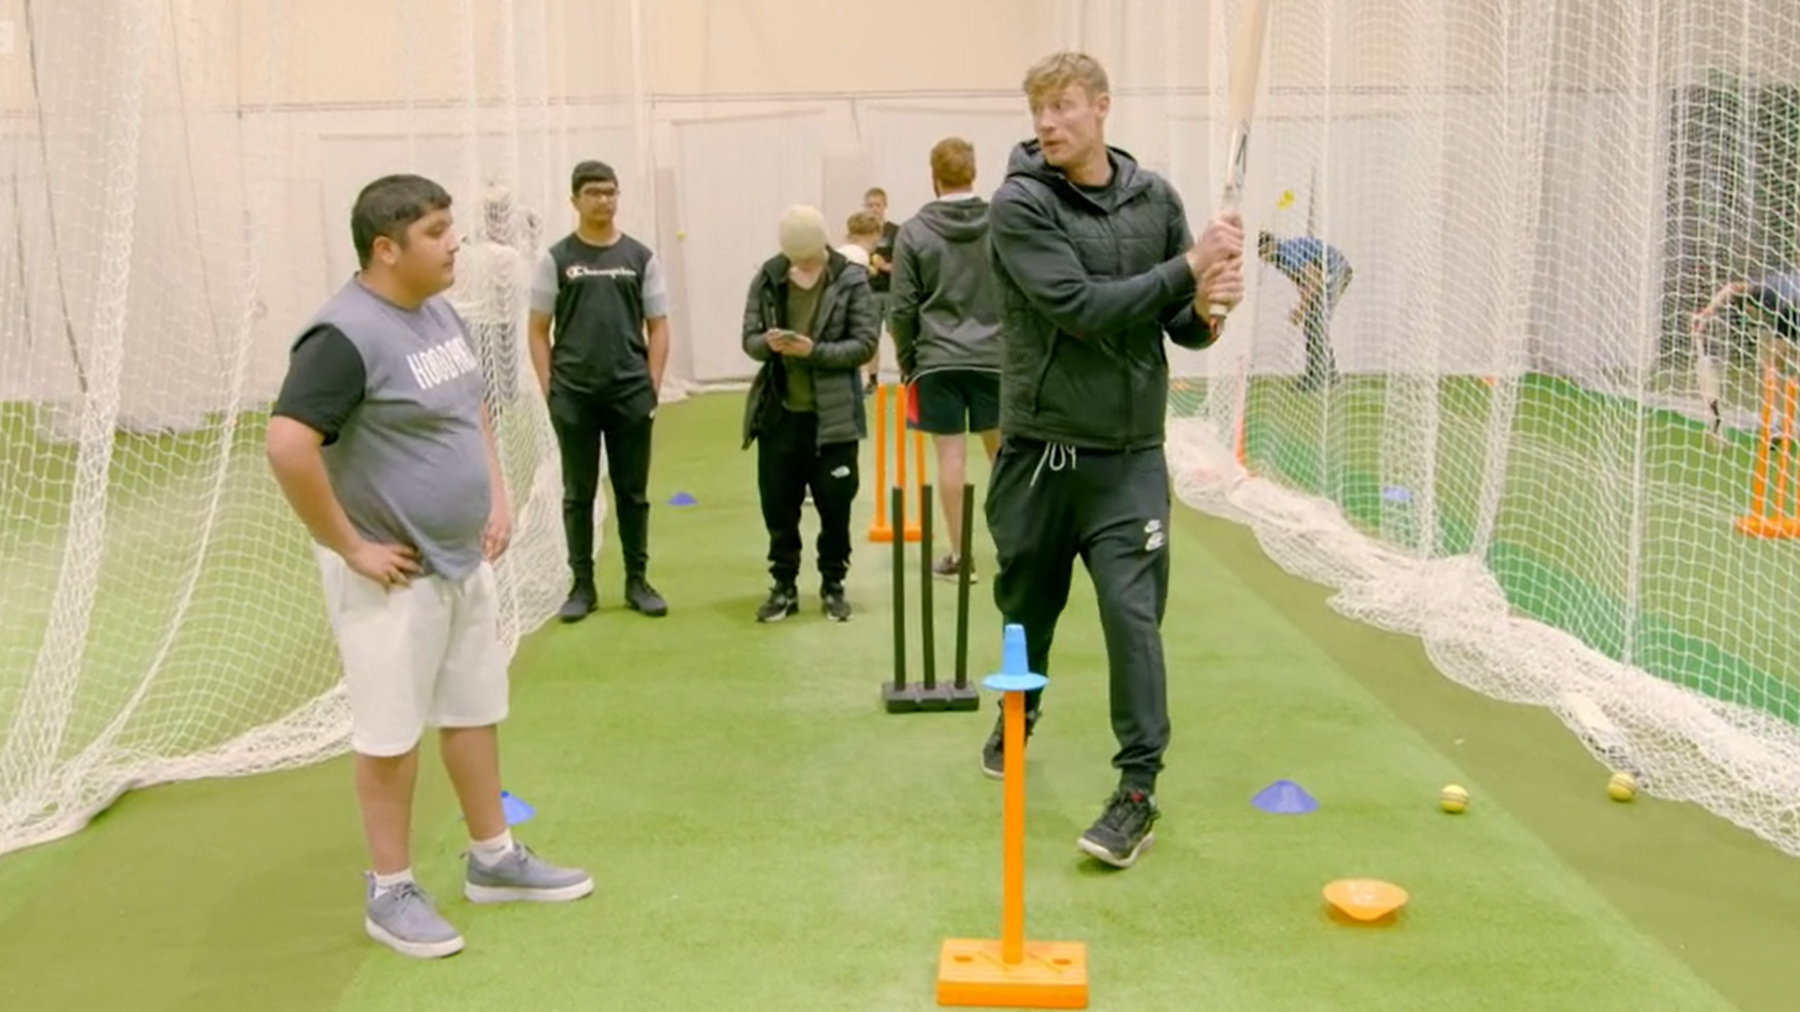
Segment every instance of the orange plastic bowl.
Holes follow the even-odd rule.
[[[1351,918],[1360,921],[1373,921],[1385,917],[1405,905],[1408,900],[1408,893],[1399,886],[1383,881],[1371,879],[1345,879],[1332,882],[1324,887],[1323,895],[1327,903]]]

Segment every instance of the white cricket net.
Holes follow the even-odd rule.
[[[1669,0],[1665,2],[1322,0],[1277,3],[1254,133],[1244,214],[1252,237],[1266,229],[1279,245],[1252,268],[1252,290],[1219,347],[1186,364],[1176,395],[1169,455],[1185,503],[1247,522],[1279,565],[1337,589],[1333,605],[1346,616],[1419,636],[1445,675],[1493,697],[1553,708],[1606,764],[1633,770],[1653,794],[1697,803],[1800,855],[1800,541],[1792,488],[1800,479],[1781,425],[1788,379],[1774,379],[1775,437],[1758,431],[1765,384],[1757,355],[1782,344],[1780,316],[1739,301],[1693,337],[1689,322],[1723,284],[1800,268],[1800,7],[1786,0]],[[1164,16],[1212,64],[1193,111],[1213,153],[1225,143],[1225,70],[1237,0]],[[1171,157],[1198,224],[1216,198],[1223,157],[1199,171]],[[1351,272],[1306,276],[1314,239],[1342,253]],[[1710,362],[1722,424],[1715,438],[1695,366]],[[1161,41],[1140,59],[1168,65]]]
[[[609,160],[629,197],[625,227],[651,212],[630,5],[554,0],[392,0],[373,7],[341,2],[18,3],[0,5],[12,48],[0,55],[0,580],[0,853],[67,834],[129,787],[171,780],[259,772],[315,761],[347,746],[347,714],[307,536],[270,479],[261,446],[268,411],[301,324],[356,268],[348,217],[358,189],[385,173],[420,172],[451,191],[469,267],[452,294],[483,351],[515,526],[513,547],[498,567],[508,645],[549,615],[566,589],[558,467],[545,411],[523,361],[524,268],[568,227],[568,172],[582,157]]]

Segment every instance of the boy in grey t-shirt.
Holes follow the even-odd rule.
[[[315,540],[327,612],[338,644],[351,712],[356,788],[372,863],[367,879],[365,928],[370,936],[409,956],[428,958],[459,952],[464,942],[412,878],[408,842],[418,743],[427,725],[440,728],[442,755],[471,834],[464,893],[473,902],[573,900],[590,894],[594,884],[586,871],[554,867],[511,838],[501,807],[496,726],[508,712],[507,657],[498,637],[496,588],[491,564],[508,546],[510,520],[476,357],[461,321],[439,294],[452,285],[456,247],[448,194],[437,183],[415,176],[388,176],[370,183],[357,197],[350,226],[361,269],[304,327],[269,422],[266,449],[273,476]]]

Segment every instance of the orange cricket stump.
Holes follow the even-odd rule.
[[[907,400],[910,388],[904,384],[879,385],[875,394],[874,443],[875,476],[873,485],[878,499],[868,533],[871,542],[888,543],[894,539],[895,531],[886,509],[885,499],[889,488],[903,489],[900,533],[905,542],[915,543],[921,540],[924,487],[927,470],[924,433],[914,430],[907,439]],[[913,478],[910,483],[906,452],[910,442],[913,455]],[[890,411],[892,416],[891,440],[889,422]],[[890,453],[892,457],[890,483]]]
[[[921,521],[925,507],[927,468],[924,433],[913,429],[911,441],[916,478],[913,484],[913,504],[904,526],[903,536],[908,543],[920,542],[924,533]],[[899,454],[904,461],[904,450]]]
[[[1796,440],[1796,413],[1800,406],[1800,379],[1791,378],[1781,381],[1773,368],[1765,372],[1756,462],[1753,469],[1750,512],[1736,521],[1736,528],[1749,536],[1765,538],[1800,538],[1800,441]]]
[[[870,541],[878,543],[892,542],[893,532],[882,500],[887,488],[887,386],[878,384],[874,399],[874,486],[877,501],[868,533]]]
[[[1004,629],[1002,669],[984,679],[983,686],[1003,694],[1004,775],[1001,933],[999,939],[947,939],[942,944],[936,984],[936,1003],[945,1006],[1063,1009],[1085,1009],[1088,1004],[1087,952],[1084,942],[1026,940],[1024,932],[1024,693],[1047,685],[1047,678],[1029,671],[1023,627],[1010,623]]]

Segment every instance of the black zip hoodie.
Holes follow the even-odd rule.
[[[1183,347],[1205,348],[1215,339],[1209,324],[1191,309],[1196,286],[1184,254],[1193,244],[1181,198],[1164,178],[1138,165],[1128,152],[1109,147],[1113,175],[1104,187],[1077,187],[1043,160],[1037,140],[1021,143],[1010,156],[1007,176],[993,197],[989,216],[996,288],[1001,303],[1004,350],[1001,429],[1009,435],[1106,452],[1157,448],[1164,440],[1168,382],[1165,335]]]

